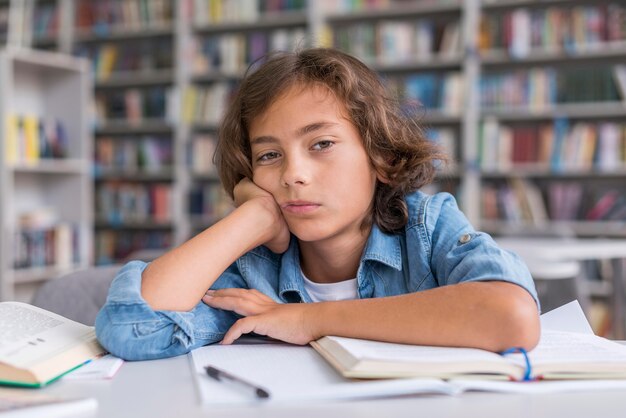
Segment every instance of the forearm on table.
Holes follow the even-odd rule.
[[[426,345],[475,347],[497,352],[513,346],[533,349],[539,338],[539,321],[537,307],[531,295],[524,289],[511,283],[493,281],[458,284],[399,296],[313,304],[309,319],[318,336],[332,335],[392,342]]]
[[[184,311],[190,310],[199,302],[206,291],[225,270],[238,258],[247,252],[264,243],[271,235],[272,219],[256,205],[246,202],[235,210],[228,216],[183,244],[153,261],[143,272],[141,291],[143,297],[153,309]]]

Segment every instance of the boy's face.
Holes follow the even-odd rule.
[[[369,213],[375,191],[376,175],[363,145],[362,139],[357,129],[348,118],[344,106],[325,88],[318,86],[307,87],[295,86],[282,95],[263,114],[252,120],[249,132],[252,155],[253,179],[255,184],[272,194],[279,205],[291,232],[303,241],[312,242],[361,234],[360,224]]]

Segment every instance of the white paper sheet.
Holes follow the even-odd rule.
[[[63,379],[72,380],[89,380],[112,379],[119,369],[120,369],[124,362],[124,360],[109,354],[94,360],[64,376]]]
[[[249,403],[258,402],[293,402],[383,397],[422,393],[432,393],[453,394],[456,389],[442,381],[435,379],[401,379],[366,381],[354,381],[341,377],[312,347],[287,345],[263,344],[261,345],[235,345],[229,346],[213,345],[200,348],[190,352],[191,364],[202,403],[207,404]],[[256,399],[250,392],[239,389],[233,385],[217,381],[209,377],[203,369],[208,364],[243,378],[270,391],[271,397],[266,401]]]
[[[541,325],[543,329],[547,329],[555,331],[563,331],[580,333],[585,334],[594,334],[592,329],[578,301],[575,300],[560,307],[541,315]]]

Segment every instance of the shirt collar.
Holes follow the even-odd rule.
[[[312,302],[304,289],[303,280],[301,276],[301,271],[299,257],[298,242],[296,237],[292,235],[289,246],[286,252],[282,254],[280,269],[278,284],[278,292],[280,297],[288,302],[293,302],[298,301],[296,295],[303,301],[308,302]]]
[[[376,224],[374,224],[369,235],[363,255],[361,259],[361,264],[367,260],[373,260],[382,263],[399,271],[402,269],[402,251],[400,235],[396,234],[389,234],[382,231],[380,229]]]
[[[402,249],[399,235],[395,234],[388,234],[381,231],[377,225],[373,225],[360,263],[362,265],[364,261],[370,260],[382,263],[399,271],[402,269]],[[289,247],[282,257],[279,278],[279,295],[283,300],[294,301],[294,293],[306,302],[310,302],[309,297],[304,288],[303,280],[301,274],[298,245],[297,239],[292,235]]]

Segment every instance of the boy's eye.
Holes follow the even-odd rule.
[[[316,150],[321,150],[329,148],[334,144],[334,142],[329,140],[323,140],[314,144],[312,148]]]
[[[279,153],[275,152],[268,152],[258,157],[257,161],[262,162],[270,161],[271,160],[279,157],[280,155]]]

